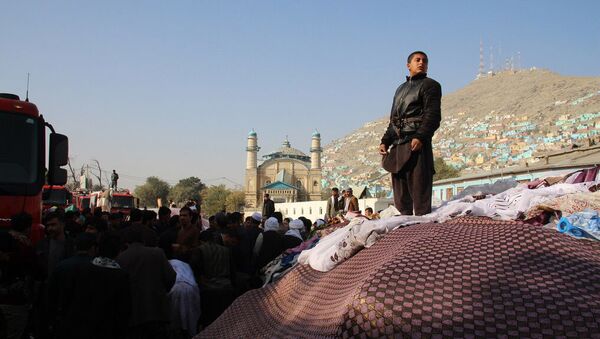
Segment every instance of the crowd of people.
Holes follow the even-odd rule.
[[[313,222],[303,217],[293,220],[271,210],[267,216],[257,212],[247,216],[237,212],[221,212],[204,219],[196,203],[183,206],[174,216],[171,208],[161,207],[158,211],[133,209],[126,215],[86,209],[81,212],[53,209],[45,214],[43,220],[45,236],[39,240],[32,236],[32,217],[25,213],[13,216],[10,229],[0,231],[0,337],[15,338],[29,337],[40,338],[190,338],[214,320],[240,295],[250,289],[263,286],[259,270],[286,250],[298,246],[309,237],[313,230],[327,223],[322,218]]]

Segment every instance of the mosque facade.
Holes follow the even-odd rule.
[[[321,155],[322,151],[320,134],[316,131],[312,133],[310,152],[310,156],[297,149],[292,147],[287,137],[280,148],[273,152],[263,156],[262,162],[258,165],[258,153],[260,149],[256,132],[252,129],[247,136],[247,159],[244,188],[246,210],[259,210],[262,206],[263,197],[265,193],[269,194],[271,199],[276,203],[286,203],[310,201],[321,201]]]

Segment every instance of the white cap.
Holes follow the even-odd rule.
[[[316,227],[319,227],[325,224],[326,222],[322,219],[317,219],[315,222]]]
[[[279,223],[277,219],[273,217],[271,217],[267,219],[264,226],[264,230],[267,231],[278,231],[279,229]]]
[[[296,229],[301,230],[299,229],[304,229],[304,223],[299,219],[294,219],[296,220],[292,220],[289,224],[289,228],[292,229]]]
[[[253,219],[256,221],[260,222],[262,219],[262,214],[258,212],[256,212],[252,214],[251,217]]]

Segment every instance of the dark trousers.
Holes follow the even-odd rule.
[[[394,203],[396,208],[404,215],[413,215],[413,208],[415,215],[423,215],[431,212],[431,203],[433,175],[435,173],[433,159],[432,149],[430,143],[426,143],[419,152],[413,152],[411,156],[400,172],[392,174],[392,186],[394,194]]]

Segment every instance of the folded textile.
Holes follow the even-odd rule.
[[[505,191],[518,185],[518,182],[511,178],[509,179],[504,179],[496,181],[492,184],[473,185],[467,187],[461,192],[454,196],[452,200],[460,200],[468,196],[478,195],[482,195],[497,194]]]
[[[422,216],[410,216],[400,215],[378,220],[368,220],[364,218],[355,218],[346,226],[336,230],[322,239],[317,246],[300,254],[298,262],[304,264],[309,264],[313,269],[324,272],[330,270],[362,249],[371,245],[382,235],[396,228],[419,223],[432,222],[444,222],[457,216],[483,216],[503,220],[516,220],[532,206],[537,205],[549,199],[569,194],[588,191],[589,184],[557,184],[552,186],[535,189],[528,189],[526,184],[522,184],[494,196],[488,196],[484,199],[476,200],[471,196],[449,202],[429,214]]]
[[[300,253],[305,250],[313,247],[319,242],[319,237],[315,236],[303,242],[299,245],[293,248],[288,249],[265,266],[261,271],[262,275],[264,275],[263,282],[264,280],[263,287],[279,279],[292,269],[297,264],[297,260]]]
[[[564,195],[547,200],[530,208],[525,214],[525,219],[533,218],[544,212],[560,212],[564,215],[567,215],[582,211],[586,209],[596,210],[600,210],[600,191],[594,192],[584,192]]]
[[[313,269],[323,272],[333,269],[334,267],[352,256],[363,248],[368,247],[375,243],[380,236],[396,228],[409,225],[434,221],[431,216],[405,216],[401,215],[388,218],[376,220],[370,220],[363,218],[355,218],[346,226],[335,231],[321,240],[314,248],[303,251],[298,258],[298,262],[304,264],[309,264]]]
[[[596,240],[600,240],[600,217],[597,211],[587,209],[581,212],[578,212],[560,219],[557,224],[557,229],[559,232],[567,234],[577,238],[587,238]]]

